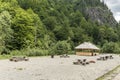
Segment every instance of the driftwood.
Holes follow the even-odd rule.
[[[109,59],[113,59],[113,56],[111,54],[110,56],[106,56],[97,58],[97,60],[103,60],[104,61]]]
[[[78,65],[82,64],[79,62],[73,62],[73,64]]]
[[[73,62],[73,64],[78,65],[84,65],[84,66],[90,63],[90,62],[86,60],[88,59],[82,59],[84,60],[79,59],[78,58],[76,62]]]
[[[113,59],[113,56],[112,55],[108,56],[111,58],[109,59]]]
[[[27,57],[23,56],[14,56],[8,60],[16,62],[21,61],[28,61],[29,59]]]

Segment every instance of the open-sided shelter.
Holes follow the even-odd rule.
[[[93,44],[89,42],[85,42],[79,45],[80,46],[75,47],[76,55],[87,56],[94,56],[99,54],[100,49]]]

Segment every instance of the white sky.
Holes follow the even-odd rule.
[[[107,5],[111,11],[112,11],[115,18],[119,23],[120,19],[120,0],[104,0],[104,1]]]

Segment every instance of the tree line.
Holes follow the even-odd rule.
[[[3,54],[3,53],[8,54],[12,53],[15,54],[22,54],[22,52],[29,56],[40,55],[59,54],[70,53],[74,53],[74,47],[78,45],[83,42],[88,41],[93,43],[100,47],[102,52],[119,53],[120,51],[120,36],[119,31],[120,33],[120,27],[119,23],[115,26],[110,26],[107,22],[102,24],[100,24],[96,21],[92,21],[88,15],[85,10],[90,9],[88,8],[98,7],[102,10],[108,10],[107,6],[102,2],[99,1],[101,0],[0,0],[0,49],[0,53]],[[107,15],[109,16],[113,16],[111,13]],[[106,18],[109,20],[109,17]],[[105,15],[107,14],[102,14]]]

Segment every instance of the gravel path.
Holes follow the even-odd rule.
[[[118,75],[120,72],[120,65],[116,67],[112,70],[102,76],[97,79],[97,80],[120,80],[120,76]],[[116,78],[117,79],[115,79],[115,78]]]
[[[70,58],[59,58],[59,56],[54,56],[56,57],[52,59],[49,57],[42,57],[30,58],[30,60],[28,61],[15,62],[11,62],[8,60],[0,60],[0,80],[94,80],[100,76],[106,73],[114,68],[118,65],[120,64],[120,57],[116,55],[113,55],[114,59],[110,59],[106,61],[96,61],[96,57],[97,58],[100,56],[105,56],[103,55],[95,56],[91,56],[85,57],[87,56],[81,56],[71,55]],[[92,63],[88,65],[84,66],[80,65],[73,65],[73,61],[75,61],[77,59],[84,59],[86,58],[88,60],[95,60],[96,62],[97,63]],[[117,78],[116,80],[118,80]]]
[[[120,80],[120,73],[113,79],[114,80]]]
[[[120,71],[119,69],[119,74],[116,75],[113,80],[120,80]]]

